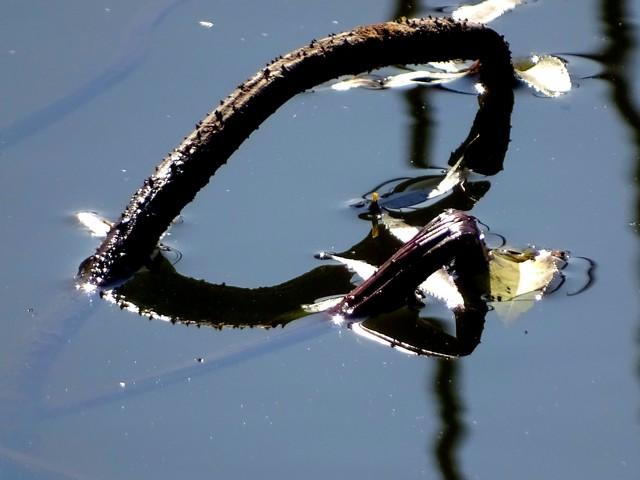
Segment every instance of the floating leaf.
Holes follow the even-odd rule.
[[[506,321],[511,321],[516,317],[528,310],[541,296],[558,275],[565,262],[563,255],[547,250],[534,250],[530,249],[519,252],[502,249],[497,249],[490,252],[490,286],[493,305],[497,313]]]
[[[112,223],[93,212],[82,211],[76,213],[76,217],[80,224],[90,232],[93,237],[106,237],[112,225]]]
[[[443,196],[453,193],[453,189],[466,181],[471,171],[466,168],[461,157],[452,168],[440,168],[430,167],[427,175],[408,180],[404,178],[394,180],[397,184],[381,193],[378,203],[383,210],[392,214],[404,213],[424,209],[442,200]],[[366,200],[351,205],[357,208],[362,208],[371,204],[371,200]],[[391,181],[377,187],[380,188],[387,187]]]
[[[541,293],[550,284],[564,260],[559,256],[548,250],[542,250],[538,251],[529,249],[521,252],[503,249],[497,249],[490,252],[490,267],[491,293],[494,300],[499,301],[507,301],[527,293],[536,292]]]
[[[411,190],[397,193],[394,194],[387,199],[386,197],[380,202],[385,209],[389,211],[400,211],[409,208],[413,208],[429,199],[428,193],[418,190]]]
[[[572,86],[571,79],[565,61],[558,57],[551,55],[533,55],[528,58],[515,63],[514,67],[516,75],[529,86],[543,95],[550,97],[557,97],[571,90]]]
[[[485,24],[492,21],[522,3],[522,0],[487,0],[474,5],[464,5],[452,12],[452,18],[459,21],[466,20],[470,22]]]
[[[468,172],[463,163],[464,156],[461,156],[454,166],[449,170],[441,182],[429,193],[428,198],[430,199],[444,194],[452,190],[457,185],[463,182]]]
[[[373,75],[360,75],[345,79],[332,84],[329,88],[339,91],[346,91],[357,88],[364,88],[374,90],[378,90],[390,88],[400,88],[409,86],[431,84],[441,84],[450,82],[464,76],[469,72],[469,68],[473,63],[461,61],[451,61],[447,62],[434,62],[424,65],[424,69],[405,71],[384,77]]]
[[[516,250],[499,248],[488,251],[490,290],[488,300],[501,319],[510,322],[532,307],[553,284],[558,285],[557,281],[563,276],[561,270],[568,264],[565,252],[532,249]],[[434,272],[415,289],[420,295],[444,302],[449,309],[464,307],[465,300],[447,269],[443,267]],[[419,232],[418,228],[408,225],[401,219],[382,213],[381,221],[390,233],[404,243],[411,241]],[[317,258],[333,260],[345,266],[365,281],[377,272],[377,267],[362,261],[342,257],[328,253],[320,253]],[[317,312],[326,310],[338,304],[342,298],[333,297],[302,308],[309,312]],[[451,169],[455,172],[461,163],[459,162]]]
[[[532,307],[556,278],[565,262],[563,255],[546,250],[534,250],[530,249],[519,251],[496,249],[489,253],[490,284],[492,303],[495,311],[503,320],[510,322]],[[445,302],[449,309],[464,306],[464,299],[448,272],[443,268],[434,273],[418,287],[423,294]]]

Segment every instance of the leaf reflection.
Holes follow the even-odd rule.
[[[363,88],[371,90],[398,89],[419,86],[439,86],[457,93],[477,94],[482,92],[482,88],[477,82],[476,76],[477,70],[477,64],[472,62],[452,61],[431,63],[421,66],[416,69],[408,67],[387,69],[388,75],[374,74],[370,73],[346,78],[332,84],[330,88],[337,91],[346,91],[359,88]],[[550,54],[534,54],[529,56],[515,59],[513,63],[516,76],[522,83],[539,95],[545,97],[555,97],[568,93],[573,87],[566,59]],[[471,86],[461,88],[458,80],[467,79]]]

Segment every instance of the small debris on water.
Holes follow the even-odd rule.
[[[122,381],[120,383],[119,381],[119,385],[121,388],[125,388],[126,387],[126,383]]]
[[[199,25],[203,27],[208,29],[213,27],[214,25],[214,23],[210,21],[198,21]]]
[[[201,357],[196,357],[195,360],[198,363],[204,363],[205,359]]]

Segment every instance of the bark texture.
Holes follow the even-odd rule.
[[[485,299],[489,293],[489,270],[486,249],[476,222],[475,218],[458,211],[446,211],[430,222],[383,264],[374,274],[351,292],[333,309],[333,313],[350,318],[365,317],[382,312],[392,311],[408,303],[408,299],[415,296],[415,288],[434,272],[444,266],[448,270],[464,300],[464,305],[460,306],[460,311],[474,311],[476,315],[481,309],[486,313],[486,304]]]
[[[481,157],[491,165],[492,157],[504,157],[509,138],[496,138],[495,123],[486,120],[511,109],[512,97],[504,96],[514,83],[509,48],[501,36],[486,27],[443,19],[428,18],[368,25],[318,40],[274,60],[238,87],[186,137],[162,162],[132,197],[124,212],[95,253],[80,265],[79,280],[100,287],[108,287],[125,280],[146,262],[172,221],[248,136],[266,119],[291,97],[321,83],[343,75],[360,73],[395,64],[414,64],[455,59],[480,60],[479,74],[486,91],[480,98],[480,108],[469,137],[474,139],[471,146],[477,153],[469,156],[477,159],[477,169],[483,173],[494,173],[502,167],[489,167],[482,172]],[[508,109],[503,108],[505,98],[511,98]],[[475,159],[469,166],[474,167]]]

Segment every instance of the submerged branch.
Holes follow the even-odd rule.
[[[500,170],[508,142],[508,136],[494,126],[510,116],[512,100],[513,73],[508,46],[501,36],[486,27],[443,19],[428,18],[361,26],[351,31],[326,37],[276,59],[237,88],[184,139],[182,143],[167,156],[133,196],[118,222],[113,227],[94,255],[80,265],[79,280],[102,288],[125,280],[148,261],[160,238],[172,221],[248,136],[266,119],[291,97],[316,85],[343,75],[360,73],[394,64],[413,64],[454,59],[479,59],[479,76],[485,90],[480,99],[480,107],[469,137],[475,139],[465,155],[469,166],[482,173],[495,173]]]

